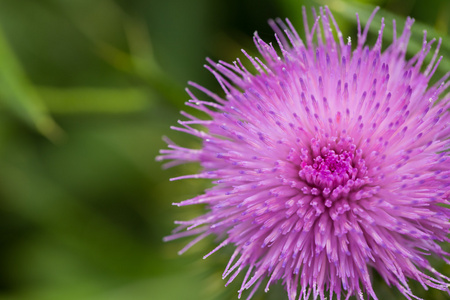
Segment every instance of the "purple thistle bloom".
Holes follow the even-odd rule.
[[[371,273],[374,269],[390,285],[395,285],[407,299],[417,298],[408,286],[408,278],[417,281],[424,286],[448,291],[450,279],[436,271],[425,258],[431,253],[448,262],[448,255],[438,243],[450,242],[450,211],[448,207],[450,194],[449,120],[450,96],[445,92],[449,86],[450,72],[432,86],[429,82],[440,61],[438,54],[440,39],[428,65],[422,64],[436,40],[427,41],[425,32],[421,51],[409,60],[405,56],[413,20],[408,18],[401,34],[397,37],[394,23],[394,37],[391,45],[382,51],[383,20],[375,46],[369,47],[365,43],[373,13],[362,32],[358,16],[358,34],[355,47],[344,39],[330,11],[326,8],[321,10],[311,30],[303,10],[306,38],[303,42],[288,20],[271,22],[280,51],[263,41],[255,34],[254,41],[263,59],[245,54],[256,70],[256,74],[249,72],[241,63],[211,62],[207,67],[217,79],[225,93],[223,98],[194,83],[189,83],[215,101],[200,100],[188,90],[191,100],[186,104],[210,115],[211,119],[205,121],[183,112],[189,120],[179,122],[180,126],[171,128],[202,139],[202,149],[183,148],[167,140],[170,150],[162,150],[158,160],[171,160],[166,167],[189,162],[200,162],[203,172],[172,179],[199,178],[213,179],[214,186],[197,197],[175,204],[179,206],[206,204],[207,212],[194,220],[175,222],[180,225],[167,240],[196,236],[180,253],[207,236],[216,235],[221,243],[206,256],[229,244],[236,248],[222,276],[230,283],[241,272],[244,278],[239,294],[250,288],[249,299],[263,282],[267,290],[271,284],[281,279],[290,300],[314,298],[348,298],[353,295],[377,299],[371,281]]]

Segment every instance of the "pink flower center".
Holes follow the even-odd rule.
[[[313,164],[309,166],[305,166],[311,174],[309,182],[319,187],[325,187],[332,188],[347,182],[351,176],[353,171],[352,164],[353,154],[343,149],[339,155],[333,150],[326,148],[325,154],[317,156],[313,160]]]
[[[357,200],[365,196],[358,192],[362,187],[368,183],[366,162],[362,157],[362,151],[356,149],[356,146],[350,138],[332,138],[324,142],[316,139],[312,139],[310,149],[301,148],[301,160],[299,173],[299,178],[302,183],[306,185],[301,189],[304,194],[310,194],[318,197],[326,207],[332,207],[334,203],[341,199],[350,200]]]

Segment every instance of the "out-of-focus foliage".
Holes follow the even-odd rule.
[[[173,229],[173,220],[189,218],[199,213],[194,209],[175,209],[171,204],[195,195],[209,185],[206,181],[169,182],[169,177],[194,172],[198,166],[182,166],[164,171],[154,159],[159,149],[166,147],[160,138],[165,134],[183,145],[193,145],[197,142],[168,129],[179,117],[179,109],[190,110],[182,105],[188,98],[183,89],[189,79],[220,93],[219,86],[203,67],[205,56],[230,62],[240,55],[241,47],[254,52],[251,36],[256,29],[262,38],[273,42],[273,34],[266,21],[270,18],[287,17],[302,31],[301,6],[329,5],[345,34],[355,37],[355,12],[359,11],[364,20],[376,4],[382,7],[372,30],[377,30],[381,16],[397,19],[399,28],[407,14],[417,18],[410,50],[416,51],[422,40],[422,28],[427,27],[429,37],[444,37],[442,54],[446,56],[438,72],[442,76],[450,67],[450,38],[445,36],[450,28],[450,4],[447,0],[409,1],[384,1],[244,0],[94,0],[0,0],[0,299],[96,299],[162,299],[236,299],[237,283],[224,289],[221,274],[231,249],[226,249],[204,261],[200,258],[214,247],[212,240],[202,242],[180,258],[176,253],[188,241],[162,242],[162,238]],[[401,299],[398,293],[388,287],[374,274],[379,299]],[[255,299],[280,299],[281,287],[274,287],[268,294],[258,293]],[[445,294],[436,291],[422,292],[417,294],[427,299],[445,299]],[[450,269],[437,260],[435,266],[448,274]],[[390,36],[388,24],[385,31]]]

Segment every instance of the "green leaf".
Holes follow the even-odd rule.
[[[51,140],[55,141],[60,139],[62,135],[62,131],[51,116],[42,100],[35,91],[34,87],[29,81],[19,61],[12,50],[1,28],[0,30],[0,100],[5,107],[27,124]]]
[[[135,88],[109,88],[85,87],[67,88],[45,87],[39,87],[36,89],[50,112],[61,114],[88,113],[118,114],[123,113],[129,113],[141,111],[145,109],[152,104],[151,95],[143,89]]]

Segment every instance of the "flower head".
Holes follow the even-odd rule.
[[[411,59],[404,58],[413,20],[408,18],[403,30],[386,49],[382,50],[383,22],[374,46],[365,45],[369,24],[362,31],[358,17],[358,34],[355,46],[345,40],[328,8],[321,8],[313,27],[309,29],[304,10],[306,40],[302,40],[289,22],[272,21],[279,50],[263,41],[255,34],[254,41],[263,59],[245,54],[256,70],[256,75],[247,70],[239,60],[233,63],[209,61],[208,69],[215,75],[226,96],[221,97],[196,84],[190,84],[215,101],[202,100],[188,91],[191,98],[187,104],[211,116],[205,121],[184,113],[188,120],[173,128],[202,139],[202,149],[183,148],[167,140],[170,150],[161,150],[160,160],[172,160],[167,166],[188,162],[200,162],[203,172],[176,178],[213,178],[213,187],[197,197],[181,202],[178,206],[206,204],[206,214],[189,221],[177,222],[180,226],[167,240],[188,236],[197,236],[182,252],[207,235],[217,235],[222,242],[209,255],[228,244],[236,248],[223,275],[230,282],[243,272],[243,282],[239,294],[250,288],[250,297],[263,282],[267,289],[273,283],[281,279],[290,299],[328,298],[365,294],[377,300],[371,281],[371,271],[376,271],[388,284],[396,286],[407,299],[416,298],[407,284],[408,279],[416,280],[424,286],[448,291],[449,279],[434,269],[426,258],[431,253],[447,261],[448,255],[438,243],[450,241],[450,211],[448,207],[450,195],[450,156],[449,95],[443,95],[450,85],[447,81],[449,74],[433,85],[429,82],[440,61],[437,57],[440,39],[429,64],[423,65],[436,40],[427,41],[425,33],[422,49]]]

